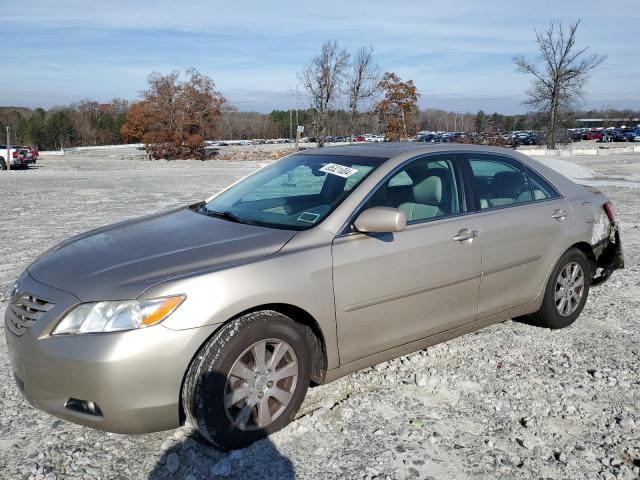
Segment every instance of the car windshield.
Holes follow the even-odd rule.
[[[201,207],[199,211],[205,214],[223,217],[232,221],[276,228],[300,230],[308,229],[318,224],[350,194],[383,160],[379,158],[341,156],[336,155],[295,154],[262,169],[232,186]]]

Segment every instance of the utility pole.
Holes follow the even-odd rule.
[[[289,139],[293,138],[292,131],[292,96],[293,90],[291,84],[290,85],[289,91],[290,97],[290,104],[289,115],[290,119],[289,132]]]
[[[9,171],[11,167],[10,150],[10,128],[8,125],[6,128],[6,142],[7,140],[6,149],[7,147],[5,161],[7,171]]]
[[[296,107],[296,132],[295,147],[295,151],[298,151],[299,149],[299,141],[300,135],[299,128],[298,115],[298,111]]]
[[[300,130],[299,127],[300,127],[299,123],[298,110],[297,105],[298,107],[298,89],[296,84],[295,93],[295,99],[296,127],[295,148],[296,153],[299,149]]]

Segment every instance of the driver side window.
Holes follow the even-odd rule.
[[[365,208],[383,206],[397,208],[404,211],[408,222],[419,222],[459,214],[462,210],[462,202],[458,180],[452,159],[448,156],[430,156],[409,163],[380,185],[365,205]]]

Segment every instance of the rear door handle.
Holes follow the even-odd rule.
[[[567,214],[567,210],[563,209],[556,209],[552,215],[552,219],[553,218],[560,220],[564,220]]]
[[[471,240],[479,236],[479,232],[474,230],[471,230],[467,228],[466,228],[459,230],[458,234],[453,237],[454,242],[455,241],[464,242],[464,241]]]

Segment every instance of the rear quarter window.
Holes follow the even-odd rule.
[[[527,172],[529,176],[531,186],[533,193],[534,200],[541,200],[557,198],[561,196],[557,190],[548,182],[533,170],[527,167]]]

